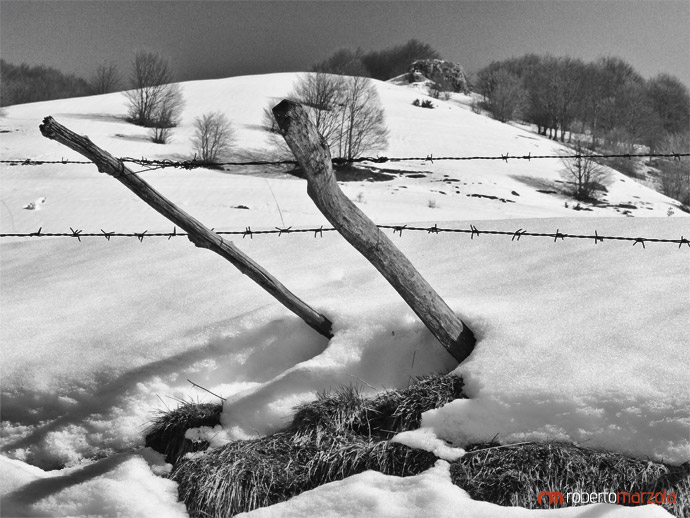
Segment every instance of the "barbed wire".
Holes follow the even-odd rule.
[[[332,163],[337,166],[353,163],[369,163],[380,164],[392,162],[421,161],[425,162],[448,161],[498,160],[507,162],[509,160],[558,159],[597,159],[620,158],[630,159],[637,158],[669,158],[675,160],[690,157],[690,153],[673,153],[580,154],[562,155],[533,155],[529,153],[525,155],[515,155],[505,154],[489,156],[447,156],[435,157],[431,154],[424,157],[388,157],[384,156],[372,157],[361,157],[349,160],[341,158],[332,158]],[[179,161],[175,161],[167,159],[156,159],[123,157],[118,159],[124,163],[129,163],[154,169],[175,168],[188,170],[202,168],[265,166],[298,165],[297,160],[281,160],[273,161],[265,160],[243,161],[234,161],[210,163],[194,159]],[[93,164],[91,161],[59,160],[47,160],[27,158],[0,160],[0,163],[12,166],[35,166],[51,164],[68,165],[72,164],[79,165]]]
[[[482,234],[512,236],[512,240],[519,240],[523,237],[544,237],[553,238],[554,242],[560,239],[579,239],[594,240],[595,244],[608,240],[631,241],[635,245],[639,243],[644,249],[647,242],[671,243],[690,247],[690,242],[682,236],[678,239],[668,239],[616,236],[600,236],[595,229],[595,235],[582,235],[561,233],[557,228],[556,233],[542,233],[528,232],[522,229],[516,231],[480,230],[473,225],[469,229],[440,228],[436,224],[432,227],[417,227],[406,225],[376,225],[382,229],[391,229],[402,236],[402,231],[422,231],[428,234],[451,233],[470,233],[471,239]],[[25,233],[0,233],[0,238],[17,237],[27,238],[40,237],[57,237],[82,238],[101,237],[109,241],[113,237],[138,238],[141,242],[147,237],[183,237],[189,235],[184,232],[178,232],[175,227],[172,232],[107,232],[101,228],[100,233],[85,233],[81,230],[70,227],[70,232],[42,232],[42,226],[37,232]],[[342,165],[346,163],[361,163],[366,162],[379,164],[388,162],[419,161],[431,162],[436,161],[495,160],[523,160],[564,158],[564,155],[533,155],[523,155],[435,157],[431,154],[424,157],[362,157],[348,161],[344,159],[338,158],[332,160],[334,165]],[[150,167],[148,170],[163,168],[174,168],[191,169],[207,167],[297,165],[296,160],[225,162],[210,164],[195,160],[179,161],[124,157],[119,161]],[[248,225],[244,231],[217,231],[217,235],[240,235],[244,238],[256,235],[276,235],[304,233],[313,233],[315,237],[337,229],[324,227],[299,229],[290,227],[282,228],[276,227],[272,230],[252,230]],[[689,157],[690,153],[647,153],[643,154],[623,154],[591,155],[579,154],[567,155],[567,158],[649,158],[671,158],[678,161],[683,157]],[[66,165],[71,164],[86,165],[94,163],[90,161],[58,160],[45,160],[26,158],[18,159],[0,160],[0,163],[16,166],[55,164]]]
[[[524,237],[541,237],[553,239],[554,244],[559,240],[572,239],[593,240],[595,244],[606,241],[623,241],[632,242],[633,246],[640,244],[646,249],[646,243],[661,243],[678,244],[678,249],[687,244],[690,249],[690,241],[681,235],[680,239],[644,237],[635,237],[608,235],[599,235],[596,229],[593,235],[573,234],[564,233],[557,229],[555,233],[543,232],[530,232],[520,228],[515,231],[493,230],[478,229],[475,225],[471,224],[469,229],[438,227],[437,223],[430,227],[422,227],[405,225],[375,225],[380,229],[388,229],[402,237],[403,231],[424,232],[429,235],[444,233],[453,233],[470,234],[471,240],[482,235],[498,235],[511,236],[511,241],[519,241]],[[80,243],[82,238],[89,238],[93,237],[104,238],[108,241],[113,237],[137,238],[141,243],[145,238],[158,237],[165,237],[169,240],[174,237],[187,237],[190,233],[178,232],[175,226],[172,232],[154,232],[150,233],[146,230],[142,232],[107,232],[101,228],[99,233],[85,233],[81,230],[70,227],[70,232],[56,233],[42,232],[42,226],[37,232],[25,233],[0,233],[0,238],[17,237],[27,238],[44,237],[63,237],[76,238]],[[290,227],[261,230],[253,230],[248,226],[242,231],[219,231],[211,230],[220,236],[225,235],[233,235],[252,238],[256,235],[274,235],[278,236],[305,233],[313,233],[313,237],[323,237],[323,233],[337,230],[331,227],[296,228]]]

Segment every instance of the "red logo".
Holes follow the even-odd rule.
[[[538,495],[538,501],[539,505],[542,505],[542,499],[545,495],[548,496],[549,501],[549,505],[555,505],[553,504],[563,505],[563,494],[559,491],[541,491]]]

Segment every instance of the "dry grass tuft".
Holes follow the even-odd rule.
[[[473,499],[491,502],[506,506],[519,506],[529,508],[543,508],[538,504],[537,495],[542,491],[560,491],[565,497],[567,493],[620,492],[676,492],[676,504],[663,504],[664,508],[679,518],[690,517],[690,464],[675,466],[632,458],[611,452],[591,450],[564,443],[548,442],[501,446],[487,445],[477,445],[461,459],[451,464],[451,476],[453,483],[465,489]]]
[[[337,434],[354,433],[358,435],[383,439],[389,439],[399,432],[419,428],[421,421],[421,413],[439,407],[455,399],[464,398],[462,378],[452,376],[427,376],[418,378],[406,389],[387,391],[372,398],[363,397],[355,387],[343,387],[336,391],[317,395],[316,401],[298,406],[291,427],[303,431],[312,430],[315,434],[324,429]]]
[[[204,441],[195,443],[185,438],[186,430],[203,426],[213,427],[220,424],[221,404],[185,402],[181,400],[181,404],[177,409],[167,412],[163,412],[154,418],[153,422],[145,431],[145,445],[165,455],[166,462],[174,464],[187,453],[208,449],[208,443]]]

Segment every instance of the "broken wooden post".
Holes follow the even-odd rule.
[[[309,119],[306,110],[299,104],[288,100],[284,100],[273,108],[273,114],[286,141],[306,175],[308,183],[307,192],[318,208],[343,237],[373,264],[402,297],[439,341],[458,362],[462,362],[472,351],[476,341],[473,333],[447,305],[409,261],[373,222],[344,195],[338,186],[333,172],[330,151]]]
[[[199,221],[180,209],[136,174],[126,167],[122,161],[114,157],[94,144],[86,137],[80,136],[60,124],[51,117],[46,117],[40,127],[43,136],[56,141],[79,153],[95,163],[100,171],[114,177],[155,210],[188,233],[188,237],[196,246],[208,249],[222,256],[274,297],[282,304],[322,335],[331,338],[331,322],[324,316],[309,306],[291,292],[268,272],[229,242],[224,241],[222,237],[206,227]]]

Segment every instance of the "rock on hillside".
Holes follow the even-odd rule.
[[[408,72],[408,80],[411,82],[418,82],[427,79],[439,84],[443,87],[443,90],[449,90],[456,92],[469,93],[469,88],[467,78],[463,68],[458,64],[444,60],[438,59],[424,59],[413,62],[410,66]]]

